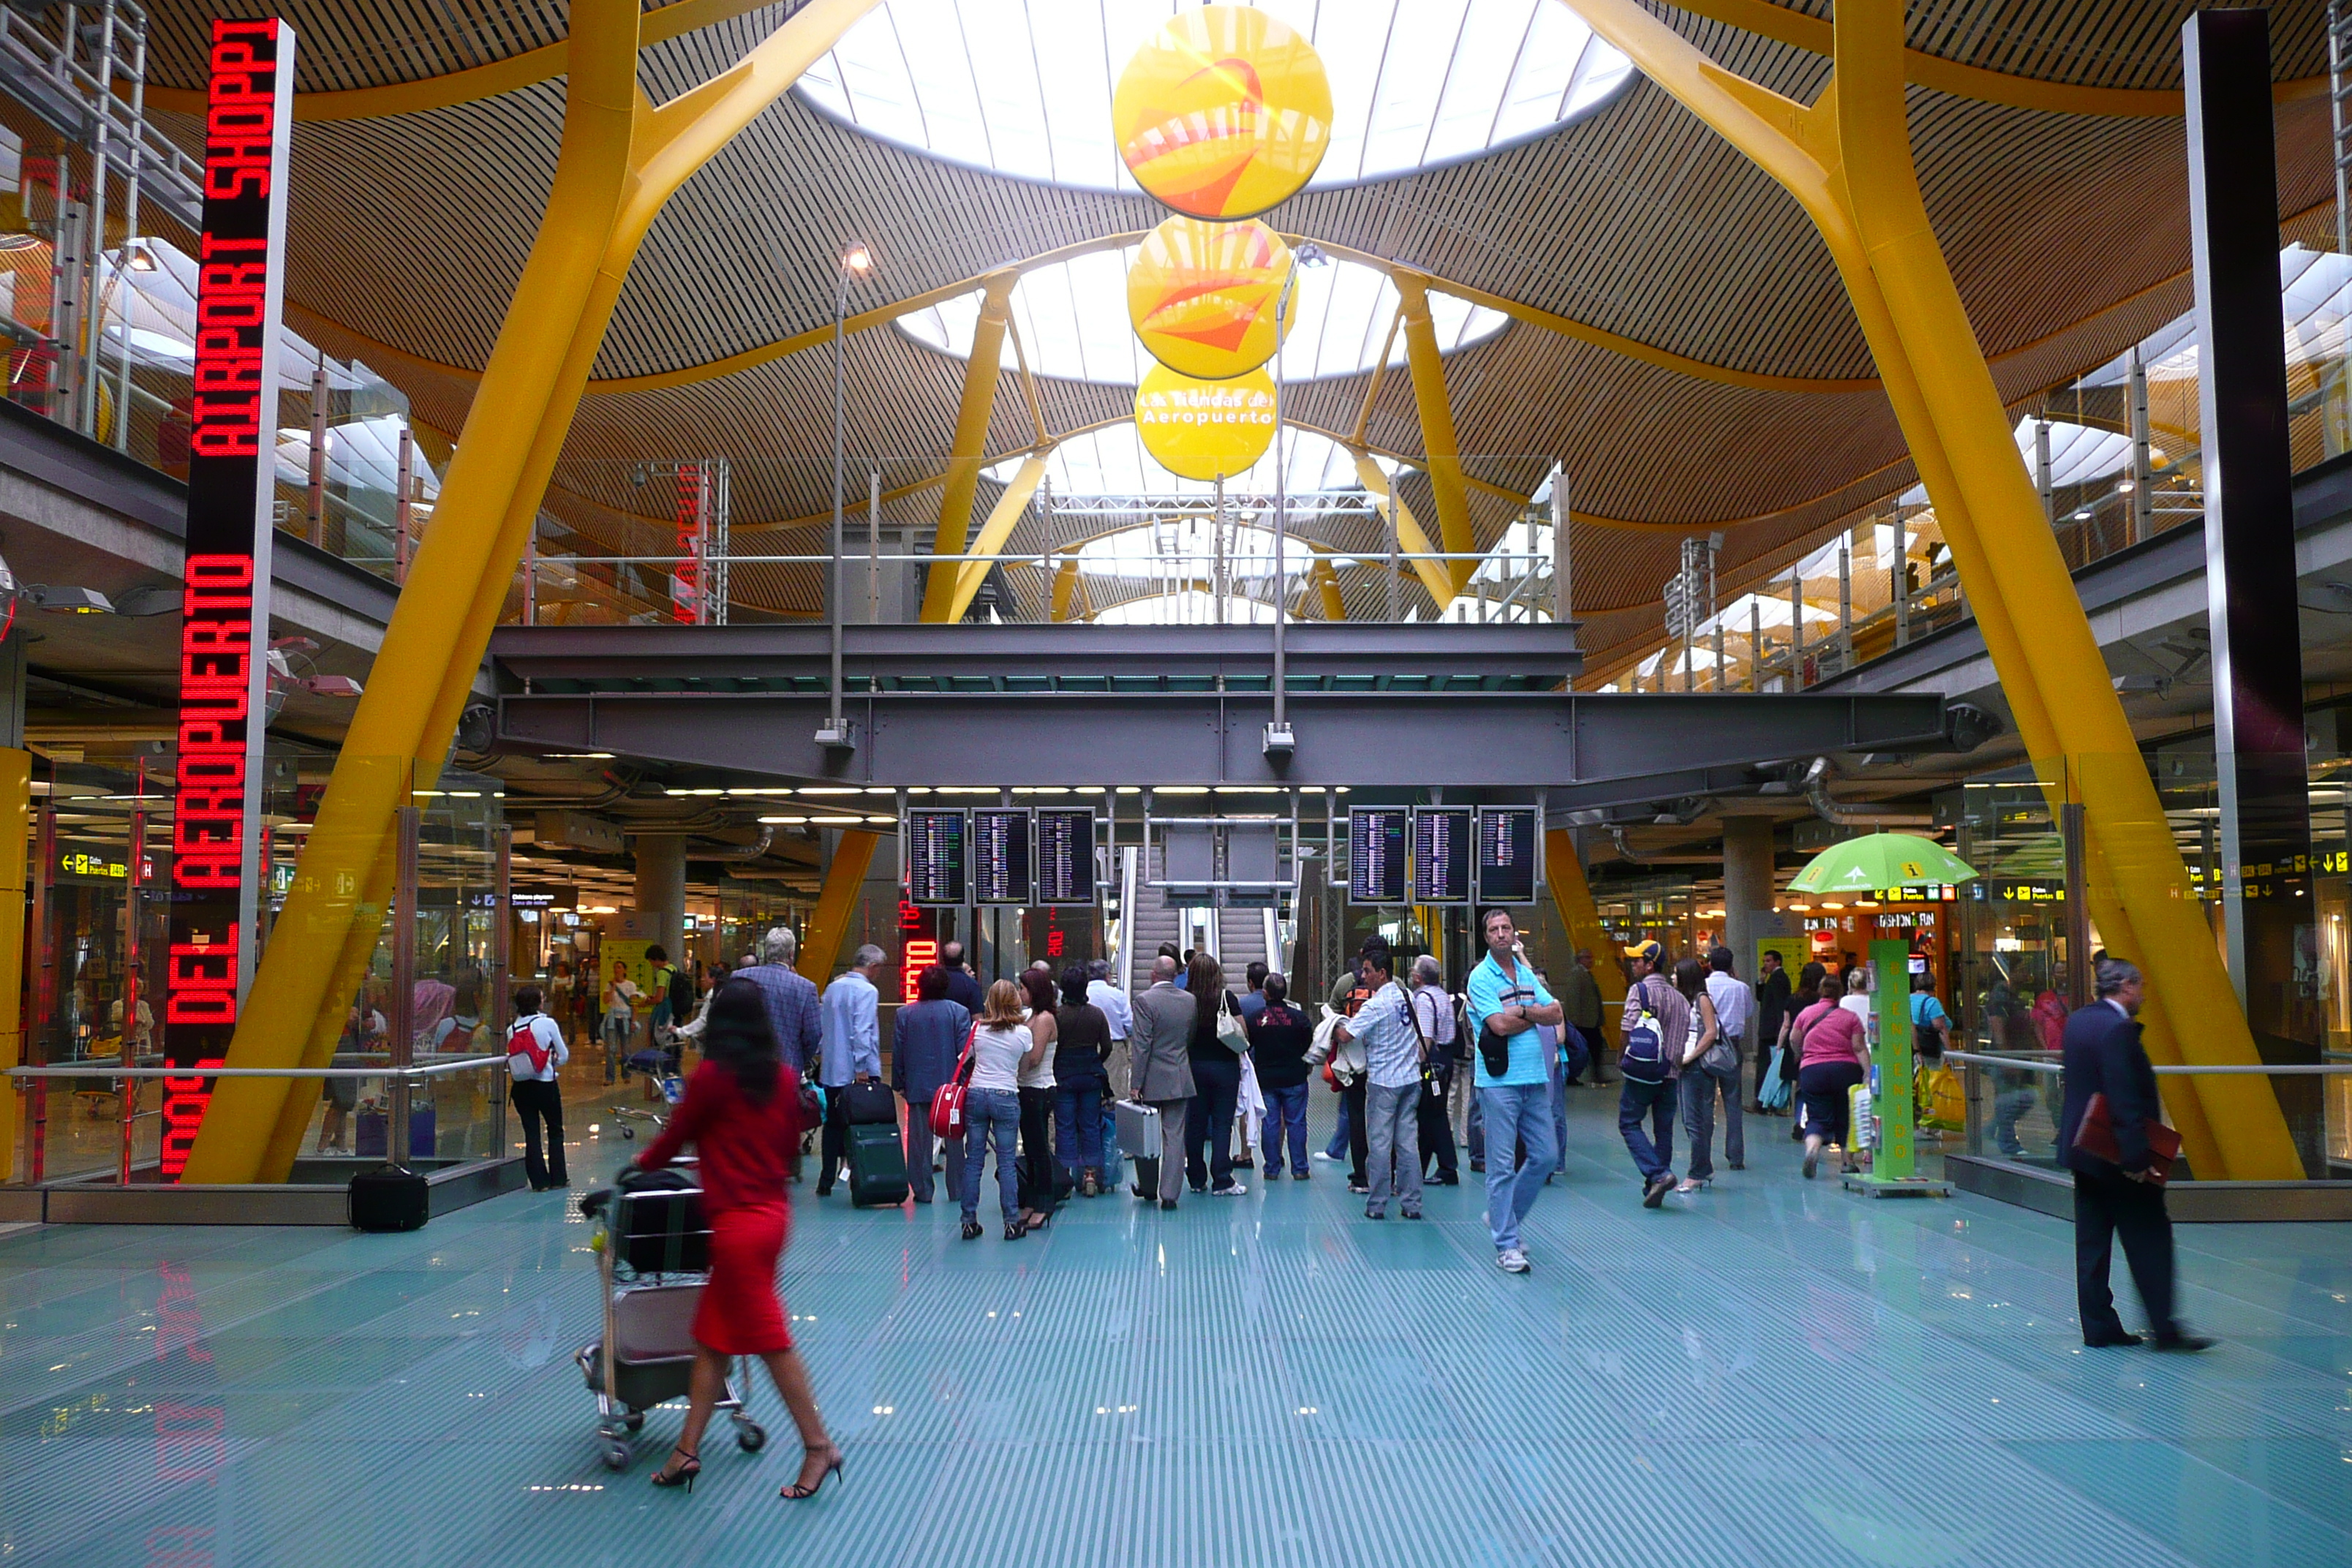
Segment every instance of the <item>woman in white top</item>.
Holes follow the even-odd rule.
[[[1872,1000],[1866,990],[1868,972],[1864,965],[1857,963],[1847,970],[1845,977],[1847,994],[1840,1000],[1839,1006],[1853,1014],[1866,1027],[1872,1014]]]
[[[998,981],[989,988],[972,1036],[972,1064],[966,1100],[965,1166],[961,1188],[963,1239],[974,1239],[982,1233],[977,1218],[979,1185],[990,1147],[993,1144],[1004,1239],[1019,1239],[1028,1230],[1019,1206],[1014,1144],[1020,1119],[1020,1074],[1035,1067],[1047,1049],[1025,1025],[1021,989],[1009,981]]]
[[[1053,1051],[1058,1030],[1055,1011],[1057,991],[1046,972],[1032,968],[1020,980],[1028,1011],[1027,1026],[1041,1053],[1034,1067],[1025,1065],[1018,1074],[1021,1163],[1019,1188],[1023,1224],[1027,1230],[1045,1227],[1055,1208],[1057,1167],[1050,1147],[1056,1094]]]
[[[507,1038],[510,1099],[524,1127],[526,1173],[534,1192],[569,1187],[558,1073],[569,1058],[568,1045],[556,1020],[541,1011],[542,996],[539,986],[524,985],[514,995],[516,1017]]]

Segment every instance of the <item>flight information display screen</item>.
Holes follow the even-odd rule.
[[[1408,807],[1350,807],[1349,814],[1349,897],[1351,903],[1400,905],[1406,901],[1409,823],[1411,813]]]
[[[1453,905],[1468,903],[1472,898],[1473,812],[1469,807],[1423,806],[1414,810],[1411,874],[1412,901],[1417,904]]]
[[[1034,876],[1032,815],[1028,808],[981,807],[972,810],[973,903],[980,905],[1025,905],[1033,901]]]
[[[1539,829],[1538,807],[1511,805],[1479,807],[1476,835],[1476,900],[1483,904],[1525,904],[1537,902],[1538,872],[1538,834]]]
[[[912,809],[907,816],[907,868],[908,901],[916,905],[961,907],[966,903],[969,869],[968,822],[961,809]]]
[[[1096,821],[1093,807],[1040,807],[1036,814],[1038,904],[1093,906],[1097,900],[1095,854]]]

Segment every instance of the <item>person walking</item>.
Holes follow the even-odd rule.
[[[820,994],[814,983],[793,968],[797,954],[797,937],[787,926],[769,929],[761,939],[761,961],[741,968],[737,974],[758,989],[783,1059],[805,1079],[811,1076],[822,1041]]]
[[[790,1212],[784,1180],[800,1143],[800,1080],[773,1035],[760,990],[747,982],[732,981],[715,998],[704,1037],[702,1060],[688,1079],[684,1099],[662,1132],[635,1162],[644,1171],[663,1169],[691,1145],[695,1151],[711,1265],[689,1331],[696,1346],[688,1409],[677,1446],[652,1482],[657,1486],[691,1488],[701,1468],[698,1449],[736,1355],[761,1359],[795,1422],[804,1448],[799,1478],[779,1495],[794,1501],[814,1498],[828,1479],[845,1476],[844,1457],[826,1429],[775,1287],[778,1261],[789,1237]]]
[[[1337,1161],[1343,1148],[1351,1166],[1348,1190],[1354,1195],[1368,1195],[1369,1145],[1366,1115],[1367,1085],[1360,1063],[1361,1048],[1344,1053],[1333,1051],[1332,1076],[1341,1096],[1338,1126],[1325,1158]],[[1360,954],[1360,961],[1335,981],[1328,1005],[1343,1018],[1351,1018],[1374,992],[1364,974]],[[1376,935],[1365,943],[1367,949],[1376,944],[1385,947],[1385,940]]]
[[[1087,1000],[1102,1011],[1109,1029],[1109,1044],[1104,1058],[1100,1142],[1103,1156],[1098,1169],[1106,1174],[1105,1188],[1118,1150],[1115,1103],[1119,1087],[1129,1081],[1129,1039],[1133,1025],[1132,1006],[1123,978],[1114,980],[1109,961],[1097,958],[1087,964]]]
[[[2144,1339],[2127,1330],[2116,1313],[2110,1281],[2114,1244],[2119,1237],[2158,1351],[2192,1352],[2211,1348],[2216,1340],[2187,1331],[2175,1316],[2175,1254],[2163,1181],[2154,1173],[2147,1128],[2161,1120],[2161,1102],[2137,1016],[2144,997],[2144,977],[2134,963],[2104,956],[2094,963],[2095,1002],[2066,1019],[2061,1042],[2065,1084],[2057,1145],[2074,1175],[2078,1314],[2084,1343],[2094,1348],[2140,1344]],[[2112,1163],[2076,1145],[2094,1097],[2103,1097],[2118,1159]]]
[[[1265,1005],[1247,1023],[1251,1055],[1267,1109],[1262,1128],[1265,1179],[1271,1184],[1283,1176],[1286,1140],[1293,1180],[1310,1180],[1306,1116],[1310,1089],[1306,1056],[1313,1037],[1303,1013],[1289,1005],[1286,976],[1270,973],[1261,985]]]
[[[1734,973],[1734,957],[1730,948],[1719,945],[1708,952],[1703,994],[1708,1004],[1710,1033],[1685,1071],[1680,1095],[1685,1128],[1690,1139],[1691,1157],[1678,1192],[1688,1194],[1709,1184],[1714,1173],[1712,1152],[1716,1100],[1719,1095],[1723,1105],[1725,1157],[1729,1170],[1744,1170],[1744,1132],[1741,1083],[1747,1030],[1754,1010],[1754,992]]]
[[[1231,1145],[1242,1077],[1241,1058],[1225,1037],[1223,1018],[1240,1019],[1234,1000],[1224,989],[1221,966],[1213,955],[1196,952],[1187,971],[1185,990],[1195,1003],[1195,1016],[1187,1048],[1196,1092],[1188,1109],[1185,1132],[1186,1178],[1192,1192],[1238,1197],[1247,1187],[1234,1177]]]
[[[1592,1084],[1597,1087],[1610,1083],[1602,1066],[1604,1002],[1596,978],[1592,972],[1593,956],[1589,947],[1576,948],[1570,968],[1563,979],[1559,994],[1564,1020],[1578,1031],[1589,1051]],[[1582,1087],[1581,1073],[1566,1078],[1567,1085]]]
[[[1366,1218],[1384,1221],[1391,1191],[1405,1219],[1422,1218],[1422,1163],[1418,1131],[1425,1047],[1410,994],[1394,981],[1392,955],[1387,947],[1366,944],[1361,963],[1362,978],[1374,991],[1352,1016],[1335,1028],[1335,1040],[1360,1042],[1366,1057],[1366,1111],[1370,1165]]]
[[[1483,915],[1480,929],[1487,951],[1467,982],[1467,1025],[1476,1043],[1475,1078],[1490,1156],[1486,1167],[1487,1219],[1498,1266],[1507,1272],[1525,1273],[1529,1269],[1521,1225],[1560,1158],[1553,1138],[1549,1080],[1537,1026],[1562,1022],[1562,1007],[1534,977],[1509,912],[1495,908]],[[1514,1147],[1524,1144],[1526,1162],[1515,1167]]]
[[[1183,1184],[1187,1112],[1196,1089],[1189,1052],[1199,1011],[1192,997],[1176,986],[1176,959],[1164,953],[1154,960],[1150,988],[1133,1001],[1133,1029],[1129,1037],[1131,1099],[1160,1112],[1161,1147],[1156,1186],[1148,1191],[1139,1180],[1130,1189],[1139,1198],[1158,1201],[1162,1211],[1175,1211]]]
[[[1792,986],[1779,952],[1766,948],[1759,960],[1760,974],[1755,989],[1756,1045],[1755,1093],[1748,1105],[1754,1114],[1768,1114],[1763,1097],[1788,1011]]]
[[[1090,985],[1087,967],[1075,964],[1065,969],[1060,977],[1052,1069],[1055,1082],[1055,1115],[1057,1157],[1063,1174],[1085,1197],[1095,1197],[1102,1191],[1105,1072],[1111,1047],[1110,1025],[1102,1009],[1089,1000]]]
[[[1423,1084],[1424,1092],[1418,1110],[1418,1139],[1424,1163],[1424,1178],[1444,1185],[1459,1185],[1458,1158],[1448,1109],[1460,1044],[1452,998],[1443,988],[1443,969],[1433,955],[1422,954],[1412,962],[1411,994],[1415,1018],[1427,1047],[1427,1068]],[[1433,1159],[1436,1169],[1433,1179],[1425,1167]]]
[[[1801,1138],[1801,1129],[1793,1124],[1799,1114],[1796,1094],[1801,1061],[1801,1040],[1796,1026],[1801,1015],[1819,998],[1822,981],[1828,977],[1825,965],[1816,960],[1805,963],[1791,988],[1790,1000],[1784,1011],[1777,1042],[1780,1051],[1776,1070],[1780,1080],[1790,1085],[1790,1105],[1770,1114],[1786,1114],[1792,1118],[1791,1138]]]
[[[851,1084],[880,1078],[877,981],[887,960],[881,949],[867,943],[857,950],[849,967],[827,987],[822,996],[818,1081],[826,1092],[826,1110],[820,1144],[820,1166],[814,1191],[818,1197],[828,1195],[845,1160],[847,1138],[847,1097],[838,1092]]]
[[[1849,1090],[1865,1080],[1869,1061],[1864,1021],[1843,1005],[1846,991],[1835,976],[1822,977],[1815,1002],[1800,1014],[1792,1026],[1800,1049],[1798,1130],[1805,1142],[1802,1172],[1807,1180],[1815,1177],[1824,1144],[1839,1144],[1842,1172],[1850,1173],[1856,1169],[1848,1143]]]
[[[1056,1203],[1057,1168],[1051,1145],[1057,1095],[1054,1054],[1058,1035],[1055,1010],[1057,990],[1045,972],[1034,967],[1024,972],[1019,983],[1028,1012],[1027,1027],[1039,1048],[1033,1065],[1026,1057],[1018,1077],[1020,1121],[1022,1220],[1027,1229],[1040,1229],[1049,1222]]]
[[[1621,1099],[1618,1126],[1643,1181],[1643,1206],[1656,1209],[1675,1184],[1672,1170],[1674,1129],[1681,1071],[1693,1037],[1693,1008],[1686,994],[1665,978],[1666,958],[1661,943],[1650,939],[1627,951],[1633,979],[1625,1003],[1622,1028],[1625,1044],[1620,1058]],[[1637,1026],[1656,1031],[1658,1057],[1637,1067],[1633,1033]],[[1694,991],[1705,994],[1693,963]],[[1645,1116],[1651,1130],[1643,1131]]]
[[[507,1039],[510,1100],[524,1127],[526,1175],[534,1193],[569,1187],[558,1072],[570,1058],[561,1026],[542,1010],[542,994],[536,984],[518,988],[513,998],[516,1016]]]
[[[977,1217],[982,1173],[992,1146],[1004,1239],[1020,1239],[1030,1228],[1021,1202],[1015,1150],[1021,1118],[1020,1075],[1044,1060],[1049,1046],[1026,1028],[1021,988],[1002,979],[989,986],[972,1038],[972,1069],[967,1090],[964,1166],[961,1182],[961,1238],[978,1238],[982,1229]]]
[[[609,1087],[616,1083],[631,1048],[635,1032],[635,1005],[640,992],[629,976],[626,962],[616,959],[612,967],[610,981],[604,992],[600,1032],[604,1051],[604,1083]]]
[[[918,1001],[898,1008],[892,1026],[892,1087],[907,1102],[906,1134],[907,1165],[912,1201],[929,1205],[935,1196],[933,1138],[929,1110],[934,1096],[952,1080],[971,1028],[972,1019],[965,1008],[947,997],[949,973],[943,965],[933,963],[917,975]],[[949,1198],[960,1199],[965,1140],[960,1135],[945,1141],[944,1160]]]

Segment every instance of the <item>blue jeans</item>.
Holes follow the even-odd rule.
[[[1343,1094],[1339,1098],[1339,1112],[1334,1135],[1325,1152],[1328,1158],[1335,1161],[1349,1156],[1351,1143],[1351,1121],[1348,1097]]]
[[[1303,1175],[1308,1172],[1308,1148],[1306,1121],[1310,1086],[1305,1083],[1286,1088],[1260,1088],[1266,1103],[1261,1130],[1264,1148],[1265,1175],[1269,1182],[1282,1175],[1286,1129],[1292,1169]]]
[[[1075,1182],[1080,1171],[1101,1169],[1103,1154],[1103,1077],[1098,1073],[1065,1083],[1057,1079],[1055,1110],[1057,1162]]]
[[[1674,1126],[1679,1093],[1676,1079],[1670,1078],[1653,1085],[1622,1076],[1620,1131],[1645,1183],[1662,1174],[1671,1175],[1674,1149]],[[1652,1131],[1645,1135],[1642,1124],[1645,1115],[1652,1124]]]
[[[1002,1217],[1009,1224],[1020,1214],[1015,1148],[1021,1118],[1017,1090],[972,1088],[966,1092],[965,1163],[961,1184],[962,1217],[968,1221],[976,1220],[982,1175],[991,1142],[994,1147]]]
[[[1553,1137],[1549,1084],[1485,1086],[1476,1090],[1490,1150],[1497,1152],[1523,1143],[1528,1158],[1515,1171],[1507,1155],[1489,1159],[1486,1174],[1489,1228],[1498,1252],[1520,1248],[1520,1225],[1540,1193],[1545,1180],[1558,1167],[1559,1152]]]

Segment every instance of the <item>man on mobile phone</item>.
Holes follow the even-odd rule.
[[[1528,964],[1510,913],[1496,908],[1483,914],[1480,927],[1488,952],[1470,975],[1467,987],[1467,1024],[1476,1041],[1475,1082],[1490,1154],[1486,1166],[1488,1221],[1500,1268],[1522,1274],[1530,1268],[1522,1244],[1521,1223],[1559,1160],[1552,1110],[1549,1076],[1537,1026],[1560,1025],[1564,1013]],[[1526,1162],[1513,1169],[1514,1142],[1525,1145]]]

